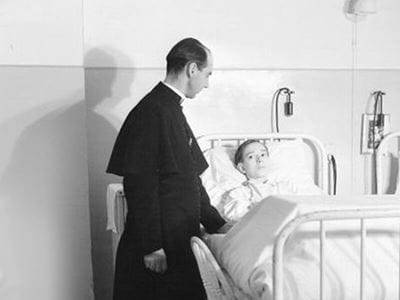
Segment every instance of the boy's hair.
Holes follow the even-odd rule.
[[[199,41],[193,38],[185,38],[172,47],[166,58],[167,64],[167,74],[172,73],[178,74],[185,66],[189,62],[195,62],[200,70],[206,66],[207,60],[207,54],[210,50],[206,47]]]
[[[253,139],[249,139],[249,140],[244,141],[238,148],[235,153],[234,159],[234,163],[236,167],[240,162],[243,162],[243,153],[247,145],[254,143],[260,143],[260,141],[258,140]]]

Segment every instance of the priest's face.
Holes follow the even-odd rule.
[[[209,77],[211,76],[213,68],[213,60],[212,56],[210,52],[208,52],[207,61],[205,66],[201,69],[195,63],[193,66],[193,72],[190,76],[186,93],[186,97],[190,98],[194,98],[203,88],[208,88],[209,84]]]

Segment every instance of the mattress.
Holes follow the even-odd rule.
[[[272,299],[272,260],[274,240],[282,228],[291,220],[301,214],[318,211],[341,210],[359,208],[368,208],[372,209],[391,208],[400,209],[400,202],[396,196],[271,196],[265,199],[254,209],[247,214],[224,236],[218,235],[209,237],[209,245],[217,260],[227,272],[239,290],[255,299]],[[360,282],[360,242],[360,221],[326,221],[327,232],[325,266],[325,299],[358,299]],[[398,299],[399,249],[399,220],[393,218],[386,220],[367,220],[366,258],[365,283],[366,299]],[[301,226],[288,240],[284,252],[284,299],[310,300],[319,298],[319,223],[313,222]]]

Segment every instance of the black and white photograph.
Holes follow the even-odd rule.
[[[0,6],[0,300],[394,300],[400,298],[400,0],[257,0],[246,2],[234,0],[141,0],[36,0],[1,0]]]

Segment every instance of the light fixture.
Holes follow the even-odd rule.
[[[272,104],[272,132],[275,133],[279,133],[279,122],[278,103],[279,97],[282,93],[286,95],[286,101],[284,104],[284,114],[285,116],[289,116],[293,115],[293,103],[291,100],[291,95],[295,92],[286,87],[277,90],[274,94]]]
[[[377,13],[377,0],[347,0],[346,6],[347,6],[345,10],[347,12],[346,13],[359,16],[365,16],[365,15]]]

